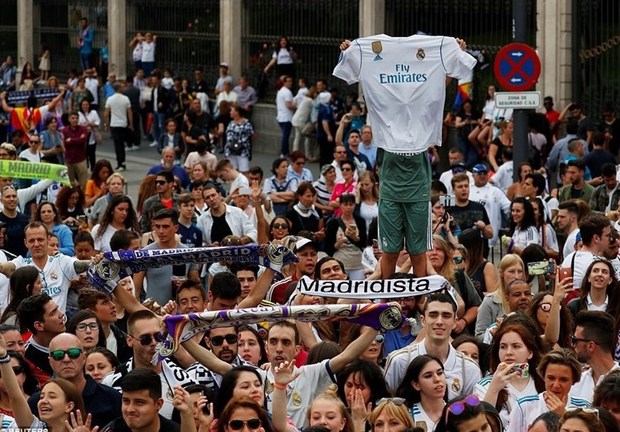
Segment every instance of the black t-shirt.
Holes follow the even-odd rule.
[[[213,223],[211,231],[211,243],[216,242],[220,243],[225,237],[232,234],[231,228],[226,221],[225,217],[225,213],[222,215],[217,217],[212,215]]]
[[[584,160],[587,166],[590,170],[591,176],[593,178],[599,177],[601,173],[602,166],[607,163],[615,164],[615,159],[611,152],[601,149],[595,149],[585,156]]]
[[[0,221],[4,223],[6,228],[5,249],[14,254],[15,255],[20,255],[25,257],[28,251],[24,242],[24,229],[30,222],[28,217],[22,213],[18,212],[15,218],[8,217],[2,212],[0,212]]]
[[[482,204],[469,200],[467,205],[462,207],[460,206],[452,206],[447,208],[446,211],[450,213],[459,227],[463,230],[473,227],[478,220],[482,220],[487,226],[490,222],[487,212]]]

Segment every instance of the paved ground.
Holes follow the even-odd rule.
[[[146,175],[147,171],[153,166],[160,163],[160,157],[155,148],[149,147],[149,143],[143,140],[140,150],[126,153],[126,162],[127,170],[121,174],[128,180],[128,188],[129,194],[132,198],[137,199],[139,185]],[[116,158],[113,144],[109,135],[104,133],[103,137],[105,142],[97,148],[97,159],[104,158],[109,160],[114,168],[116,165]],[[257,153],[255,151],[251,165],[257,164],[263,168],[266,177],[271,175],[271,168],[272,162],[279,154]],[[313,172],[315,179],[319,171],[319,166],[317,162],[306,166]],[[223,158],[223,155],[218,154],[218,160]]]

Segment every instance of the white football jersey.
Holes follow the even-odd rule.
[[[351,84],[358,82],[362,84],[369,114],[369,123],[373,125],[374,140],[378,146],[392,153],[408,154],[425,152],[431,145],[441,145],[441,133],[445,98],[446,76],[460,79],[465,77],[476,64],[476,60],[460,48],[453,37],[416,35],[407,37],[391,37],[383,34],[354,40],[349,48],[343,52],[332,74]]]

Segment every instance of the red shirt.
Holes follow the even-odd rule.
[[[74,129],[69,126],[65,126],[61,131],[65,141],[65,160],[67,164],[76,164],[85,161],[87,156],[87,145],[89,133],[86,127],[82,126],[78,126]]]
[[[552,110],[547,112],[546,111],[545,115],[550,124],[557,123],[559,120],[560,114],[559,112],[555,110]]]

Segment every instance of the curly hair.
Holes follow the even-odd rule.
[[[64,185],[59,191],[56,200],[56,207],[58,208],[58,212],[61,218],[65,218],[69,217],[68,207],[68,203],[71,196],[75,193],[79,194],[78,200],[76,204],[75,210],[77,214],[84,214],[84,210],[85,196],[83,190],[78,186],[69,187]]]

